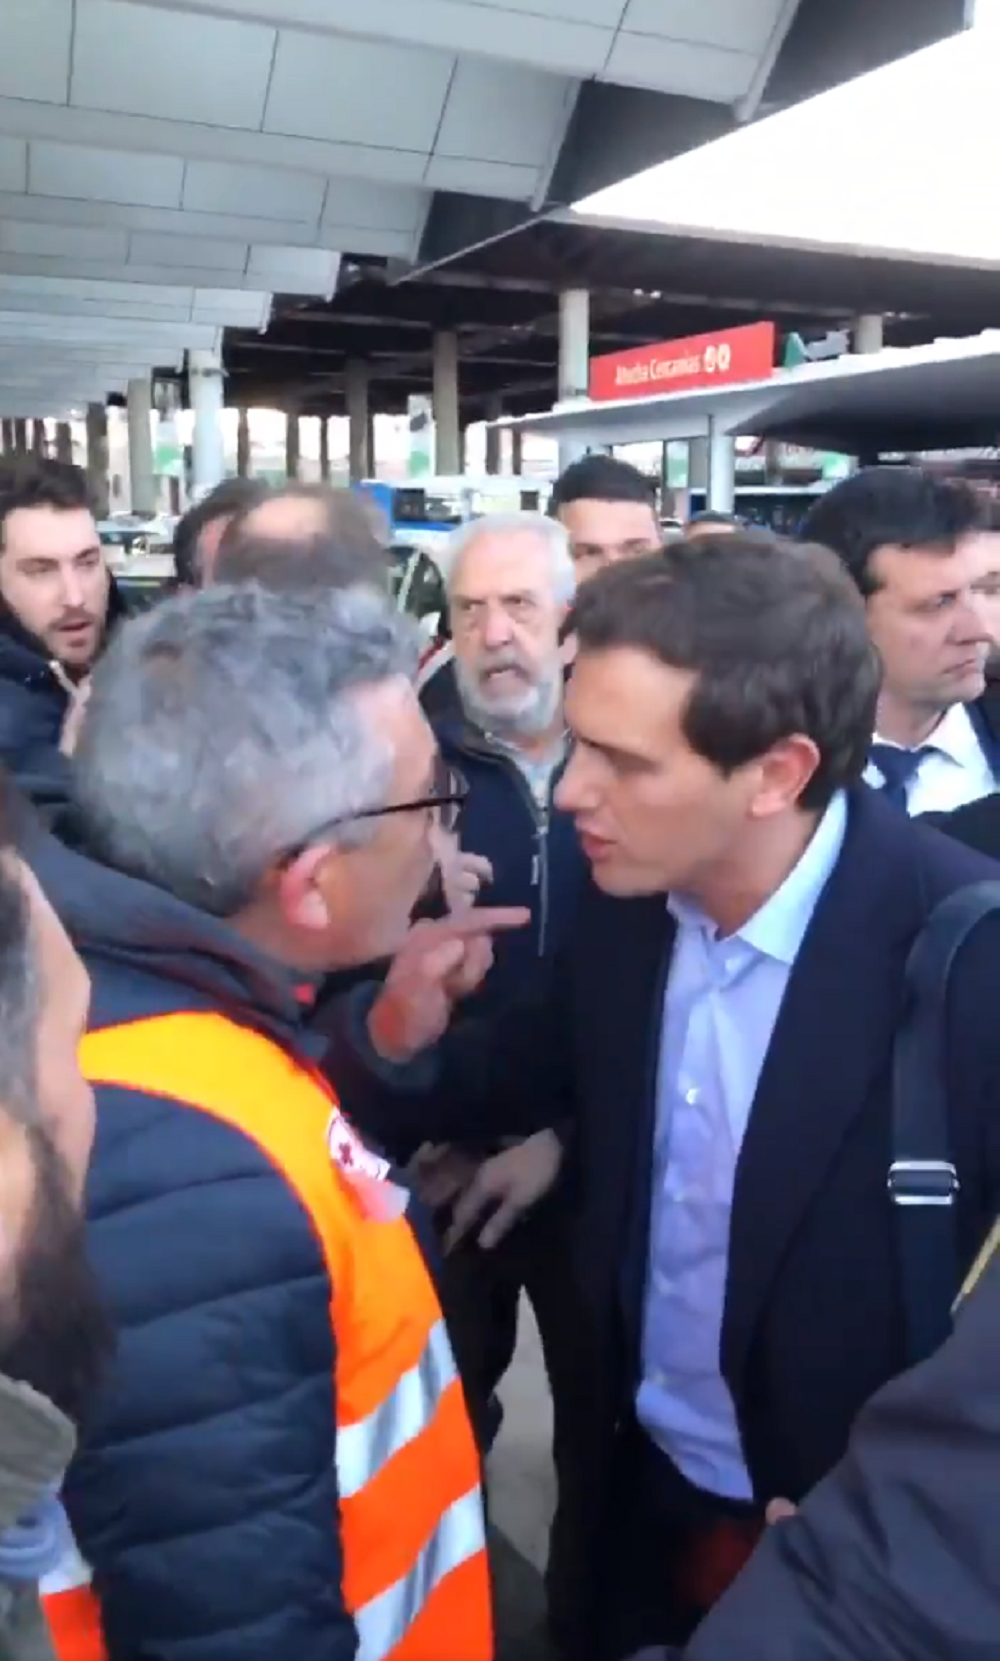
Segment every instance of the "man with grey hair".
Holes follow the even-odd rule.
[[[410,912],[433,867],[432,827],[455,816],[462,787],[444,769],[415,699],[412,628],[373,590],[277,594],[253,584],[174,598],[123,630],[99,668],[77,754],[75,847],[48,841],[35,851],[35,866],[91,968],[95,999],[86,1066],[98,1097],[98,1131],[90,1192],[91,1251],[121,1333],[119,1361],[103,1412],[66,1487],[80,1554],[91,1566],[108,1654],[172,1661],[352,1661],[404,1653],[410,1661],[493,1661],[478,1454],[433,1282],[391,1166],[364,1145],[318,1070],[307,1022],[310,994],[325,973],[396,952],[395,970],[430,987],[471,989],[486,969],[492,930],[522,922],[519,913],[480,912],[409,930]]]
[[[584,868],[570,820],[553,808],[552,794],[566,755],[563,695],[565,665],[561,631],[577,586],[566,533],[558,523],[538,513],[487,515],[456,530],[443,559],[461,715],[434,722],[442,756],[464,776],[469,788],[458,820],[463,847],[487,860],[491,901],[531,906],[532,925],[497,943],[496,959],[479,1003],[480,1011],[529,995],[560,943]]]
[[[527,907],[532,923],[497,942],[494,965],[474,1003],[480,1014],[494,1014],[543,997],[551,966],[566,937],[584,881],[585,865],[573,822],[554,805],[553,793],[566,759],[563,625],[577,586],[567,533],[558,522],[538,513],[485,515],[456,531],[444,559],[460,716],[434,722],[442,755],[468,784],[457,825],[463,850],[481,859],[491,904]],[[436,1207],[447,1231],[455,1203],[484,1185],[505,1195],[478,1239],[449,1255],[447,1272],[452,1330],[474,1409],[487,1428],[491,1422],[488,1405],[514,1354],[521,1289],[526,1291],[538,1322],[553,1399],[560,1496],[548,1584],[554,1614],[573,1591],[564,1540],[572,1519],[571,1469],[565,1458],[579,1349],[573,1334],[575,1307],[561,1199],[552,1199],[502,1240],[514,1217],[523,1217],[552,1181],[551,1142],[543,1136],[496,1150],[471,1118],[461,1147],[425,1147],[417,1157],[424,1193]]]

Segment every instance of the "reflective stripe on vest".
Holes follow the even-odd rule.
[[[493,1661],[492,1618],[479,1459],[450,1345],[431,1276],[406,1217],[374,1221],[329,1153],[340,1108],[325,1083],[269,1039],[216,1014],[184,1014],[152,1018],[88,1034],[81,1051],[83,1069],[90,1082],[168,1097],[224,1121],[253,1141],[296,1193],[321,1243],[331,1285],[330,1313],[336,1342],[337,1465],[344,1600],[356,1623],[359,1661]],[[114,1112],[112,1099],[100,1111]]]
[[[432,1328],[423,1354],[417,1364],[402,1376],[394,1390],[367,1418],[338,1431],[336,1458],[339,1493],[343,1499],[351,1498],[367,1485],[383,1465],[422,1432],[433,1415],[438,1400],[457,1377],[457,1370],[444,1322],[440,1320]]]

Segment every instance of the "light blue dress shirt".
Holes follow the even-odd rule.
[[[642,1377],[636,1404],[640,1424],[698,1488],[736,1500],[753,1498],[733,1403],[719,1367],[735,1171],[757,1086],[793,964],[821,894],[839,858],[847,823],[846,798],[840,793],[831,802],[805,852],[780,888],[734,935],[720,938],[714,924],[691,902],[673,895],[668,902],[678,926],[666,993],[660,1045],[649,1260],[643,1321]]]

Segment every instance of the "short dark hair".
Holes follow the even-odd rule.
[[[58,512],[84,510],[93,511],[93,504],[85,471],[72,463],[31,455],[6,459],[0,469],[0,551],[4,546],[6,521],[11,514],[22,509],[48,508]]]
[[[827,490],[810,508],[801,525],[801,539],[833,549],[864,596],[868,597],[879,585],[870,565],[879,548],[891,545],[909,549],[932,548],[945,554],[953,552],[959,540],[983,526],[983,503],[967,482],[937,478],[920,467],[883,465],[862,469]]]
[[[632,502],[647,505],[656,513],[656,491],[649,479],[633,466],[601,452],[582,457],[565,468],[554,483],[549,502],[549,514],[556,516],[560,508],[581,500],[608,502]]]
[[[200,567],[199,544],[202,534],[209,525],[219,520],[231,519],[239,513],[263,502],[271,492],[266,481],[236,476],[225,479],[183,515],[175,528],[173,542],[176,583],[184,587],[200,587],[203,574]]]
[[[1000,498],[993,496],[983,496],[982,501],[982,529],[994,533],[1000,532]]]
[[[739,527],[740,521],[735,514],[715,510],[703,510],[690,516],[686,523],[687,529],[699,526],[723,526],[735,529]]]
[[[387,580],[387,564],[385,552],[373,538],[368,544],[318,535],[310,538],[290,539],[244,536],[220,547],[214,578],[218,584],[237,585],[254,581],[271,592],[286,593],[333,590],[362,584],[384,588]]]
[[[581,589],[571,618],[580,653],[632,647],[673,668],[695,672],[696,678],[682,721],[687,743],[721,772],[728,775],[795,733],[813,740],[821,758],[799,801],[802,808],[822,811],[837,790],[854,783],[862,776],[873,731],[881,671],[859,595],[833,555],[821,547],[782,541],[766,533],[738,531],[729,537],[670,543],[659,558],[630,560],[597,575]]]

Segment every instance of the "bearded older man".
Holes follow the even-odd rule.
[[[457,828],[466,862],[477,855],[491,905],[515,905],[531,912],[529,926],[493,940],[494,964],[473,1004],[486,1017],[542,996],[550,968],[571,923],[586,869],[573,824],[552,802],[567,756],[562,628],[577,585],[568,532],[559,522],[539,514],[487,515],[456,530],[444,559],[460,716],[434,722],[442,756],[466,786]],[[558,1500],[550,1551],[548,1585],[552,1627],[558,1636],[573,1598],[576,1573],[574,1472],[575,1398],[587,1366],[582,1362],[573,1285],[568,1262],[568,1229],[561,1196],[550,1198],[515,1229],[510,1226],[548,1186],[552,1175],[550,1144],[538,1137],[491,1154],[471,1120],[462,1148],[424,1149],[418,1159],[425,1195],[448,1228],[450,1204],[468,1182],[500,1181],[507,1203],[498,1205],[479,1238],[448,1255],[445,1285],[452,1336],[480,1434],[487,1440],[496,1422],[491,1396],[514,1354],[521,1289],[526,1292],[537,1319],[553,1401]],[[391,1146],[394,1126],[371,1127]],[[393,1149],[403,1158],[413,1153],[412,1145]]]
[[[567,753],[563,712],[564,652],[559,633],[577,586],[567,536],[560,524],[540,514],[488,515],[456,531],[444,561],[461,715],[435,723],[442,754],[469,786],[459,822],[462,846],[486,859],[491,903],[509,903],[504,895],[531,909],[532,925],[500,944],[482,996],[491,1009],[531,994],[559,946],[582,880],[583,862],[570,820],[553,807],[552,795]]]

